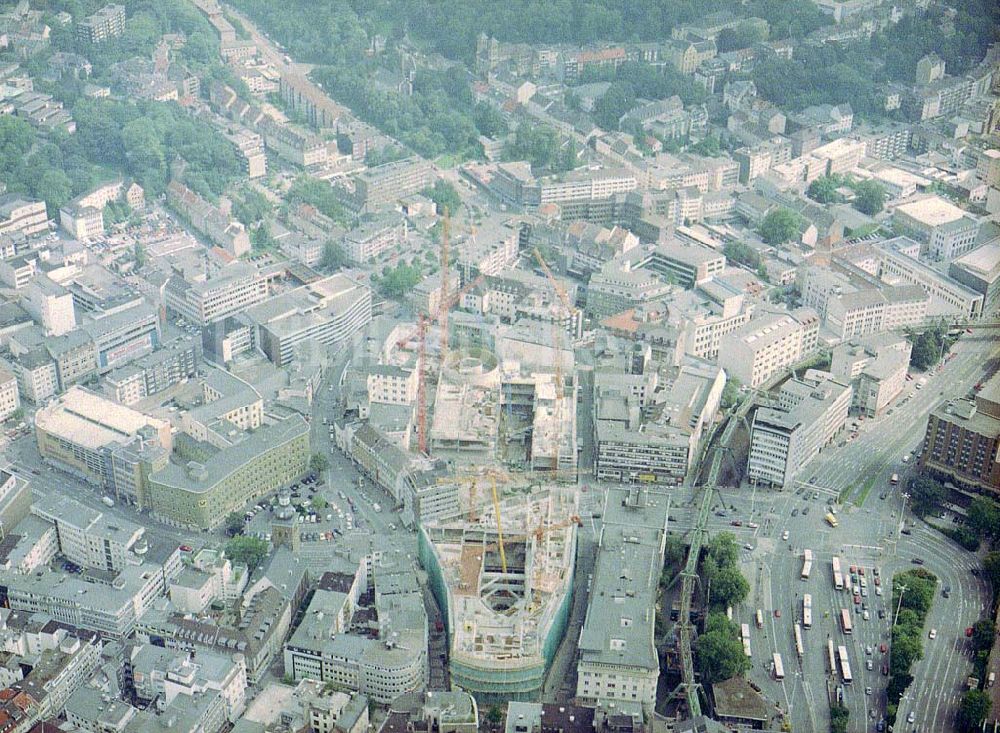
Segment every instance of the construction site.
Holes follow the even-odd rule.
[[[520,483],[501,475],[504,496],[499,493],[495,474],[477,476],[469,481],[475,503],[475,487],[488,482],[490,502],[480,513],[473,504],[466,518],[423,524],[419,534],[420,559],[445,620],[449,641],[449,662],[452,684],[472,693],[482,705],[509,700],[538,701],[546,673],[565,632],[571,607],[578,522],[576,487]]]

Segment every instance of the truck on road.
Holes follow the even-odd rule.
[[[114,501],[111,497],[107,496],[103,496],[101,500],[107,507],[113,507],[114,505]]]

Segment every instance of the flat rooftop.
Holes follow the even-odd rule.
[[[896,212],[901,212],[929,227],[935,227],[957,221],[966,216],[966,212],[939,196],[929,196],[929,197],[896,206]]]

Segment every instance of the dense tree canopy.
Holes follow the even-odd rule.
[[[234,563],[242,563],[247,565],[251,572],[267,557],[269,547],[266,541],[258,538],[245,536],[236,536],[229,540],[225,549],[226,556]]]
[[[749,660],[744,653],[741,641],[733,634],[727,631],[714,630],[701,635],[696,640],[694,646],[697,667],[700,673],[702,682],[708,684],[726,680],[741,674],[749,668]]]
[[[758,232],[764,241],[769,244],[781,244],[797,238],[801,222],[800,217],[792,211],[783,207],[779,207],[768,212],[758,228]]]
[[[863,181],[854,186],[855,198],[853,204],[856,209],[861,212],[870,216],[880,213],[883,209],[886,196],[885,190],[882,185],[875,181]]]
[[[989,693],[979,690],[970,690],[964,694],[960,703],[957,718],[958,730],[964,733],[970,733],[981,730],[984,722],[991,712],[992,702]]]

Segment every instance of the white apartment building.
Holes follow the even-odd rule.
[[[70,292],[44,275],[40,275],[27,284],[21,303],[25,309],[45,330],[48,336],[61,336],[73,330],[77,325],[73,298]]]
[[[0,366],[0,421],[6,420],[9,417],[20,407],[20,398],[16,375]]]
[[[9,234],[19,232],[29,236],[48,230],[48,219],[45,201],[34,201],[24,198],[19,194],[0,195],[0,235]]]
[[[790,312],[765,312],[751,319],[747,324],[724,336],[720,341],[718,363],[725,369],[729,378],[735,378],[751,388],[759,387],[775,375],[794,364],[813,351],[817,347],[820,318],[812,308],[803,307]]]
[[[784,385],[779,393],[779,409],[762,407],[757,409],[752,426],[747,475],[750,481],[778,486],[788,486],[807,463],[829,443],[844,426],[851,404],[853,391],[850,385],[833,380],[808,383],[792,379]]]
[[[927,317],[942,316],[956,316],[978,318],[983,312],[984,295],[939,272],[916,258],[912,253],[920,245],[906,237],[897,237],[878,244],[878,273],[883,281],[895,284],[911,284],[920,286],[930,297],[926,312]]]
[[[369,401],[372,403],[412,405],[417,396],[418,376],[417,370],[412,370],[390,365],[378,365],[369,368],[366,381]]]

